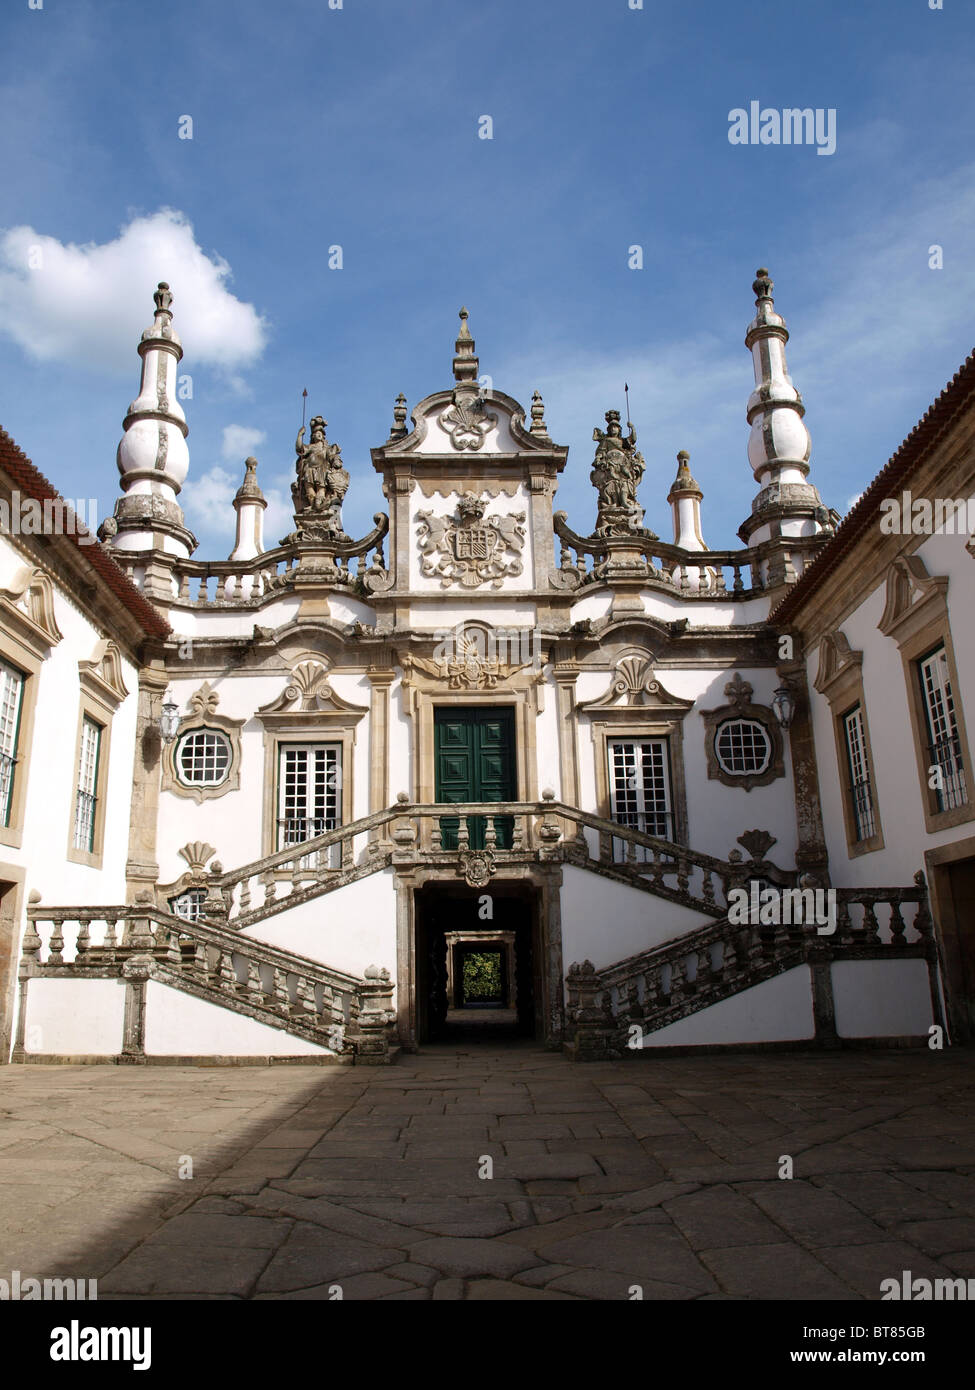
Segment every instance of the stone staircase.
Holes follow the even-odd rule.
[[[13,1060],[25,1060],[23,1021],[30,982],[37,978],[123,979],[128,988],[124,1053],[134,1061],[144,1057],[145,982],[152,980],[313,1044],[343,1062],[387,1063],[396,1053],[390,972],[372,965],[358,978],[254,936],[267,920],[388,868],[450,868],[476,889],[532,862],[570,865],[697,913],[702,925],[648,950],[597,970],[589,961],[573,963],[568,972],[565,1046],[578,1059],[631,1055],[651,1033],[805,963],[819,971],[832,960],[923,957],[936,973],[936,950],[922,874],[910,888],[838,889],[836,933],[819,937],[812,928],[735,926],[727,917],[730,891],[755,879],[784,888],[797,884],[796,872],[779,870],[763,856],[775,839],[764,832],[750,831],[740,838],[750,857],[734,849],[725,861],[576,809],[546,793],[536,802],[453,804],[412,804],[403,793],[392,807],[227,872],[217,862],[185,884],[205,891],[201,921],[176,916],[143,892],[133,905],[53,908],[31,901],[21,963],[21,1031]]]
[[[762,926],[732,924],[726,916],[691,933],[597,970],[591,961],[571,964],[567,976],[567,1048],[581,1061],[636,1055],[647,1047],[647,1037],[669,1025],[806,963],[817,972],[839,960],[886,960],[919,958],[928,962],[934,1016],[940,1017],[936,948],[923,872],[918,872],[911,888],[836,889],[836,920],[834,933],[820,936],[812,926]]]
[[[139,1021],[144,1012],[145,983],[150,979],[327,1049],[337,1060],[376,1065],[391,1061],[398,1050],[393,1038],[392,985],[388,971],[371,966],[360,979],[209,922],[192,922],[144,902],[131,905],[85,909],[29,907],[20,972],[23,1020],[29,982],[39,978],[123,979],[129,987],[124,1053],[134,1060],[144,1056],[144,1039]],[[26,1060],[22,1037],[12,1060]]]

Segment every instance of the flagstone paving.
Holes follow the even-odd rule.
[[[532,1045],[474,1044],[427,1049],[388,1068],[23,1066],[0,1067],[0,1276],[97,1278],[99,1298],[353,1299],[374,1300],[878,1299],[883,1278],[975,1276],[975,1053],[969,1051],[663,1056],[581,1066]]]

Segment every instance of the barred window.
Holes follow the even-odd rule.
[[[634,741],[609,741],[608,746],[611,816],[618,823],[657,837],[673,839],[673,831],[668,744],[666,739]]]
[[[280,750],[279,781],[278,850],[313,839],[337,827],[341,817],[340,760],[341,746],[334,744],[282,744]]]
[[[772,743],[767,731],[759,721],[744,719],[736,719],[723,722],[716,731],[714,745],[716,757],[723,770],[730,775],[762,774],[767,768],[772,754]]]
[[[862,707],[858,704],[843,717],[843,725],[850,780],[850,794],[857,842],[870,839],[876,832],[873,791],[870,780]]]
[[[191,889],[169,900],[169,907],[173,913],[190,921],[198,921],[202,919],[203,913],[203,906],[206,895],[204,889]]]
[[[102,728],[86,715],[82,721],[77,793],[76,798],[74,837],[73,844],[75,849],[90,853],[94,851],[95,824],[97,796],[98,763]]]
[[[217,786],[227,778],[231,762],[231,747],[229,741],[223,733],[210,729],[199,729],[186,734],[177,745],[175,764],[179,780],[187,785],[202,786]]]
[[[946,648],[942,645],[917,663],[927,730],[930,766],[939,773],[935,789],[939,812],[963,806],[968,800],[967,785],[961,750],[961,742],[949,672]]]
[[[22,704],[25,679],[24,673],[6,663],[0,662],[0,823],[5,827],[9,826]]]

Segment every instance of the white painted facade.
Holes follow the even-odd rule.
[[[411,1049],[434,1037],[448,923],[469,925],[485,898],[483,942],[506,929],[518,938],[519,1025],[550,1045],[569,1044],[587,1018],[578,979],[621,1030],[627,978],[638,1008],[663,1010],[642,1039],[646,1047],[894,1040],[919,1044],[943,1021],[938,959],[920,940],[915,871],[967,836],[965,815],[931,829],[910,748],[911,711],[899,644],[879,631],[891,594],[886,566],[859,564],[809,480],[810,438],[785,361],[786,329],[761,270],[747,340],[755,367],[748,460],[758,491],[735,553],[708,550],[702,490],[682,453],[669,497],[674,540],[654,536],[633,496],[643,462],[612,411],[595,435],[596,527],[575,530],[554,515],[567,451],[551,441],[537,394],[528,412],[501,391],[482,392],[465,310],[454,360],[454,386],[416,404],[410,428],[399,400],[388,440],[372,451],[389,519],[360,542],[341,531],[342,462],[323,432],[298,448],[296,531],[280,549],[265,551],[256,460],[246,461],[230,561],[200,561],[176,498],[194,483],[172,385],[180,354],[166,286],[141,344],[143,387],[127,413],[119,461],[124,492],[98,550],[119,565],[92,578],[94,598],[74,599],[63,576],[49,576],[59,638],[37,664],[29,777],[19,845],[2,847],[17,885],[9,959],[28,954],[20,1044],[15,1042],[12,972],[7,973],[7,1032],[15,1055],[206,1057],[336,1056],[325,1036],[333,971],[337,995],[389,971],[391,1038]],[[837,709],[820,691],[823,635],[802,604],[829,568],[836,622],[860,664],[884,843],[851,852],[847,785],[834,734]],[[731,884],[755,880],[777,891],[802,883],[847,893],[855,927],[881,888],[880,935],[824,942],[807,923],[801,962],[780,938],[781,968],[759,970],[773,940],[729,936],[723,910]],[[113,714],[99,863],[64,856],[75,797],[79,666],[111,640],[125,692]],[[933,536],[909,551],[943,584],[959,706],[975,685],[972,543]],[[134,922],[139,902],[156,913],[153,940],[119,945],[150,960],[122,973],[103,923],[92,920],[88,943],[66,918],[60,951],[43,909],[125,904]],[[496,845],[480,841],[485,820],[464,815],[465,845],[432,805],[507,803]],[[25,564],[25,547],[0,538],[0,591]],[[189,900],[209,942],[186,989],[194,939]],[[160,742],[163,693],[182,721],[172,741]],[[891,900],[904,903],[907,938],[901,943],[887,926]],[[316,1011],[322,1032],[288,1028],[289,1012]],[[32,888],[41,947],[35,950],[24,910]],[[302,845],[331,836],[312,864]],[[150,600],[157,628],[138,607]]]

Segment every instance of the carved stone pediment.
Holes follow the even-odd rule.
[[[495,690],[499,685],[506,686],[514,675],[531,667],[541,679],[541,659],[536,647],[534,632],[502,629],[498,630],[482,624],[470,624],[449,634],[447,639],[437,644],[429,658],[406,651],[401,659],[404,684],[410,685],[415,671],[445,683],[452,690]]]
[[[435,516],[430,510],[417,511],[422,574],[427,577],[439,577],[444,589],[457,582],[464,588],[475,588],[489,581],[494,588],[500,588],[506,578],[519,576],[523,570],[521,555],[525,544],[525,512],[485,515],[486,501],[473,492],[466,492],[460,497],[453,516]]]
[[[188,865],[190,873],[197,875],[202,874],[208,862],[216,852],[214,847],[203,841],[188,842],[178,852]]]
[[[853,651],[846,636],[839,630],[824,634],[820,644],[819,665],[813,684],[816,690],[827,698],[831,703],[860,681],[863,661],[863,651]]]
[[[0,589],[0,620],[6,620],[16,637],[26,642],[34,651],[43,656],[63,638],[56,621],[54,606],[54,586],[50,578],[40,569],[30,566],[23,566],[15,573],[7,587]]]
[[[102,640],[96,646],[91,659],[78,661],[80,683],[83,690],[113,712],[130,693],[123,681],[121,653],[117,645],[111,640]]]
[[[655,673],[653,656],[635,652],[624,654],[616,663],[609,688],[602,696],[579,705],[579,712],[604,719],[617,717],[625,719],[637,712],[644,716],[650,716],[656,711],[669,717],[681,717],[694,706],[692,701],[673,696],[663,685]]]
[[[488,411],[483,397],[479,392],[461,387],[454,391],[451,406],[438,416],[438,425],[449,435],[452,447],[458,451],[477,451],[481,449],[489,432],[498,421],[498,416]]]
[[[332,687],[328,679],[330,664],[320,658],[308,656],[299,661],[294,667],[281,694],[274,700],[256,711],[257,716],[266,726],[319,725],[354,727],[368,711],[368,707],[354,704],[341,697]]]
[[[898,556],[889,567],[886,582],[886,602],[884,612],[878,624],[879,630],[896,641],[900,647],[922,628],[946,613],[948,576],[930,576],[920,555]]]

